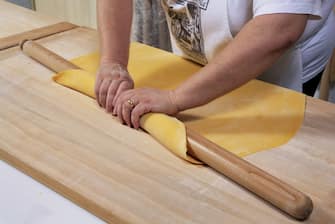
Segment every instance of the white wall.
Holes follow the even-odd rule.
[[[78,25],[86,26],[96,28],[96,0],[35,0],[36,11],[60,18]]]

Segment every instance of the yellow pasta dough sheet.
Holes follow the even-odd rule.
[[[299,129],[303,121],[305,108],[305,95],[294,91],[273,85],[257,80],[252,80],[243,86],[221,97],[206,105],[183,112],[178,115],[178,119],[163,114],[149,113],[141,118],[141,127],[148,132],[171,151],[187,161],[194,163],[199,163],[187,155],[185,124],[205,137],[239,156],[244,156],[264,150],[273,148],[286,143],[294,136]],[[177,86],[201,68],[201,66],[165,51],[137,43],[131,43],[128,69],[135,83],[135,88],[144,87],[151,87],[163,89],[170,89]],[[82,70],[68,70],[55,75],[53,79],[58,83],[78,91],[94,98],[94,88],[95,76],[99,62],[99,53],[94,53],[71,60],[72,62],[82,68]]]

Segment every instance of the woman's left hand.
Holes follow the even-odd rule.
[[[169,115],[173,115],[179,113],[178,108],[175,102],[175,98],[174,93],[172,90],[169,91],[150,88],[141,88],[139,89],[134,89],[128,90],[119,95],[119,96],[115,101],[115,106],[113,111],[113,115],[117,115],[121,122],[138,129],[140,125],[140,117],[145,114],[151,112],[164,113]]]

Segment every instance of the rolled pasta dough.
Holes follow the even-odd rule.
[[[166,115],[150,113],[141,117],[141,126],[161,143],[178,156],[192,163],[200,163],[187,155],[186,133],[184,123],[204,136],[226,149],[240,156],[245,156],[256,152],[273,148],[284,144],[292,138],[299,129],[303,121],[305,106],[305,95],[300,93],[256,80],[252,80],[243,86],[220,98],[202,107],[189,110],[180,114],[178,118],[185,123]],[[164,89],[172,89],[202,67],[201,66],[167,52],[138,43],[131,43],[130,58],[128,69],[135,83],[135,87],[150,87]],[[78,91],[91,97],[95,97],[94,92],[95,75],[99,61],[99,53],[94,53],[74,59],[73,63],[79,66],[83,70],[67,70],[56,75],[52,78],[58,83]]]

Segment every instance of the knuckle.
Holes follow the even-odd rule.
[[[145,104],[147,106],[152,103],[151,99],[146,98],[146,99],[143,100],[143,101]]]
[[[104,95],[107,95],[108,91],[109,87],[108,89],[109,86],[104,86],[104,87],[100,89],[100,93]]]
[[[120,79],[121,75],[120,77],[120,74],[112,71],[112,73],[111,71],[108,75],[111,79],[116,80]]]
[[[130,84],[134,83],[133,82],[132,78],[130,76],[126,75],[122,76],[121,75],[120,80],[121,80],[126,82]]]
[[[114,94],[109,92],[107,96],[107,99],[109,103],[112,103],[114,98]]]
[[[98,73],[97,77],[99,80],[103,80],[107,78],[108,78],[108,73],[104,71],[102,71]]]
[[[109,95],[112,95],[110,96],[114,95],[115,89],[116,88],[112,85],[110,85],[107,91]]]
[[[111,106],[111,98],[108,96],[106,100],[106,105],[107,107]]]
[[[146,113],[150,111],[151,109],[150,105],[146,103],[143,105],[143,110],[142,108],[143,113]]]
[[[106,95],[102,94],[99,95],[99,99],[101,102],[105,102],[106,98]]]
[[[105,87],[104,89],[101,90],[100,93],[101,96],[106,96],[108,91]]]

